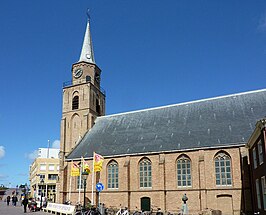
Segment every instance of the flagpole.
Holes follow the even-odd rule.
[[[95,152],[93,152],[93,165],[92,178],[92,188],[91,201],[93,206],[94,204],[94,195],[93,197],[94,193],[93,191],[94,185],[94,160]]]
[[[79,191],[78,202],[80,205],[80,201],[81,189],[81,178],[82,170],[81,172],[82,162],[82,158],[81,156],[81,161],[80,170],[79,183]]]
[[[69,196],[68,200],[70,201],[71,193],[72,181],[72,177],[70,173],[70,183],[69,187],[70,185],[69,190]],[[73,161],[72,159],[71,166],[71,171],[73,167]]]

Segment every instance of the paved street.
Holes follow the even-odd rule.
[[[8,206],[7,207],[6,202],[2,201],[0,201],[0,215],[14,215],[25,214],[23,208],[23,206],[20,206],[20,201],[18,205],[19,206],[13,207],[15,206]],[[34,215],[45,215],[46,213],[46,215],[49,213],[39,212],[31,212],[27,211],[27,213]]]

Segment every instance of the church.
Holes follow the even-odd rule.
[[[72,82],[63,84],[63,101],[61,125],[60,166],[57,195],[57,202],[63,203],[69,199],[74,205],[78,200],[81,191],[83,197],[83,190],[79,190],[79,177],[70,177],[71,162],[79,163],[82,157],[92,166],[94,151],[104,157],[103,168],[93,179],[90,174],[87,180],[86,201],[98,202],[99,194],[91,185],[93,180],[104,184],[104,189],[100,194],[100,202],[109,207],[128,207],[132,212],[136,209],[148,211],[159,208],[164,212],[179,213],[182,207],[182,196],[186,193],[189,213],[194,214],[204,213],[204,211],[219,210],[224,214],[239,214],[243,211],[251,211],[251,199],[248,160],[248,152],[245,146],[255,127],[256,122],[266,115],[266,89],[235,94],[147,109],[110,115],[105,116],[105,93],[101,86],[101,70],[95,62],[90,27],[90,21],[88,19],[81,53],[79,61],[72,65]],[[92,188],[96,195],[92,196]],[[83,198],[79,199],[83,203]]]

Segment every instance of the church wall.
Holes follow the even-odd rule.
[[[172,190],[166,192],[166,211],[168,211],[172,213],[178,213],[181,211],[183,202],[182,203],[182,198],[184,194],[184,191],[180,191]],[[185,193],[186,193],[188,197],[188,200],[187,204],[189,209],[189,213],[196,213],[200,211],[199,208],[200,208],[198,194],[199,192],[196,190],[186,190]]]
[[[123,208],[128,206],[127,192],[123,192],[107,191],[103,191],[102,193],[101,191],[100,198],[101,202],[105,204],[105,206],[109,208],[110,207],[118,208],[119,209],[121,204],[121,207],[123,207]]]
[[[207,200],[207,204],[209,209],[218,209],[222,211],[224,215],[235,214],[240,214],[241,208],[241,194],[242,196],[241,190],[237,190],[230,189],[226,190],[212,190],[208,191]]]
[[[89,87],[86,85],[83,84],[79,85],[73,86],[69,88],[65,88],[63,91],[63,114],[69,112],[74,112],[76,111],[72,111],[72,100],[75,94],[79,96],[79,109],[89,108],[88,107],[88,105],[91,103],[89,102],[90,96],[90,87]]]
[[[151,206],[155,208],[159,207],[166,211],[175,212],[181,211],[182,203],[182,196],[186,193],[188,200],[189,211],[192,213],[210,209],[220,209],[226,212],[231,209],[233,214],[239,214],[242,202],[241,197],[242,193],[240,160],[241,158],[239,147],[234,148],[205,150],[155,154],[148,154],[145,156],[136,155],[130,156],[107,158],[104,160],[103,169],[100,174],[100,180],[105,187],[101,194],[101,202],[109,206],[115,206],[119,208],[120,204],[124,207],[129,207],[132,211],[137,207],[139,210],[141,206],[140,197],[147,197],[151,198]],[[217,153],[222,150],[231,156],[231,162],[233,182],[232,186],[216,186],[214,158]],[[183,154],[190,158],[191,162],[192,187],[177,187],[176,161],[178,157]],[[139,162],[144,157],[149,159],[152,164],[152,188],[139,188]],[[113,160],[117,161],[119,168],[119,189],[108,189],[107,184],[107,164]],[[87,190],[87,196],[91,199],[91,174],[87,180],[88,185]],[[72,184],[72,190],[75,191],[76,182]],[[228,204],[230,201],[230,207],[224,206],[221,202]],[[89,164],[92,168],[92,162],[90,159]],[[94,196],[94,203],[97,197]],[[83,194],[81,199],[83,202]]]
[[[74,111],[69,112],[63,115],[64,122],[65,124],[65,128],[64,126],[65,131],[61,133],[61,140],[65,140],[65,152],[68,153],[74,148],[76,144],[79,139],[79,137],[81,137],[86,133],[88,126],[89,122],[88,121],[90,120],[88,116],[89,115],[88,110],[84,109],[86,110],[81,110],[77,113]],[[77,120],[74,119],[79,119],[80,124],[76,124],[76,122]],[[61,145],[63,149],[63,141]],[[79,133],[74,131],[78,131],[79,129]],[[64,127],[61,127],[61,131],[63,128]]]

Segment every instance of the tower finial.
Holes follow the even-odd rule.
[[[94,54],[93,49],[92,40],[90,30],[90,20],[89,9],[87,9],[87,14],[88,18],[86,30],[85,34],[82,48],[80,57],[79,62],[84,61],[89,63],[93,63],[95,64]]]

